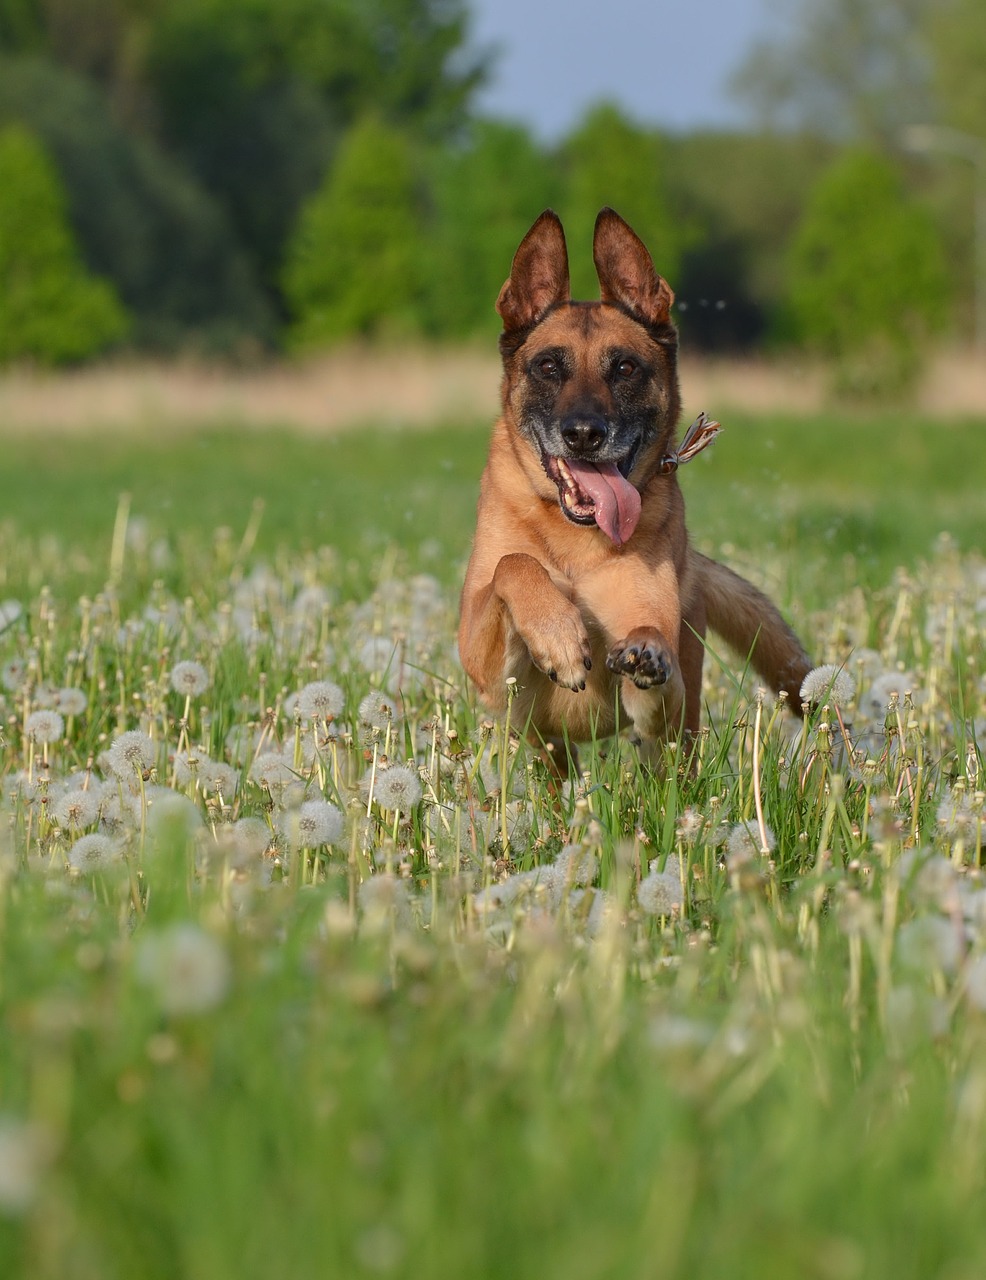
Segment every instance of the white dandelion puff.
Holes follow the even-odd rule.
[[[539,893],[551,899],[557,898],[558,877],[555,866],[538,867],[513,874],[476,892],[472,899],[474,908],[479,915],[489,915],[526,899],[535,900]]]
[[[885,672],[876,677],[864,695],[860,698],[859,709],[869,720],[884,722],[892,700],[901,697],[906,693],[913,690],[916,682],[911,672]]]
[[[84,691],[75,687],[69,687],[58,690],[56,700],[56,709],[64,716],[81,716],[88,708],[88,698]]]
[[[678,818],[676,825],[676,831],[679,838],[687,843],[691,843],[699,837],[705,825],[705,820],[701,812],[693,807],[689,806],[682,811]]]
[[[338,807],[322,798],[303,802],[297,809],[285,811],[278,820],[278,832],[291,848],[316,848],[323,845],[337,845],[342,838],[344,830],[344,817]]]
[[[20,693],[28,679],[28,665],[26,661],[20,658],[14,658],[7,661],[0,669],[0,681],[7,690],[14,693]]]
[[[202,789],[206,794],[220,793],[224,800],[230,800],[236,795],[240,780],[240,772],[226,763],[207,760],[199,765],[199,782]]]
[[[923,915],[906,922],[899,928],[896,944],[897,956],[904,968],[923,973],[939,970],[949,975],[957,970],[962,955],[962,940],[955,924],[946,918],[935,915]]]
[[[652,872],[636,885],[636,900],[640,909],[647,915],[673,915],[685,906],[685,895],[679,874],[673,870],[663,870],[663,872]],[[671,864],[670,858],[667,865]]]
[[[751,861],[765,853],[772,853],[776,847],[776,837],[771,828],[765,824],[762,835],[757,823],[741,821],[730,827],[726,842],[726,854],[727,864],[734,867]]]
[[[152,990],[162,1011],[168,1014],[181,1015],[207,1012],[222,1003],[230,988],[232,977],[231,965],[225,949],[217,939],[194,923],[179,923],[157,933],[144,935],[138,940],[134,962],[134,971],[139,982]]]
[[[23,614],[23,607],[19,600],[13,599],[6,599],[0,602],[0,631],[5,630],[19,620]]]
[[[228,834],[233,853],[244,858],[259,858],[266,853],[271,844],[272,834],[270,827],[260,818],[251,816],[239,819],[229,827]]]
[[[178,785],[183,787],[194,783],[200,776],[203,769],[211,763],[207,754],[195,748],[181,751],[176,751],[172,758],[172,763],[175,779]]]
[[[592,884],[596,876],[598,868],[598,861],[595,849],[578,844],[570,844],[563,847],[552,866],[553,878],[560,886],[569,888],[587,886]]]
[[[183,696],[196,697],[202,694],[209,687],[210,681],[209,673],[201,663],[193,660],[178,661],[169,674],[169,679],[172,689]]]
[[[343,690],[332,681],[315,681],[306,685],[298,692],[295,709],[304,720],[315,719],[330,721],[342,714],[345,701]]]
[[[10,1216],[25,1214],[36,1200],[42,1177],[54,1157],[55,1145],[52,1135],[39,1124],[4,1114],[0,1118],[0,1213]]]
[[[100,795],[90,790],[73,789],[60,796],[53,804],[51,808],[52,815],[60,827],[81,829],[90,826],[99,818]]]
[[[968,1001],[977,1009],[981,1011],[986,1011],[986,955],[978,955],[970,961],[965,971],[965,994]]]
[[[369,877],[361,882],[357,894],[357,902],[364,921],[371,929],[384,926],[391,920],[398,926],[409,927],[414,919],[409,888],[406,882],[390,874],[381,873]]]
[[[815,706],[827,703],[843,706],[850,704],[855,692],[855,683],[853,679],[843,667],[835,664],[824,664],[809,671],[803,680],[800,690],[801,701]]]
[[[250,767],[249,776],[251,780],[268,790],[289,784],[294,780],[293,757],[289,759],[282,751],[278,750],[259,755]]]
[[[359,703],[358,716],[361,725],[371,729],[384,730],[399,719],[399,713],[397,705],[390,697],[379,691],[372,691]]]
[[[147,804],[147,835],[157,844],[191,837],[202,825],[202,815],[194,801],[184,794],[162,786],[148,787],[145,793]]]
[[[973,842],[978,834],[986,829],[986,814],[982,793],[970,793],[958,787],[948,790],[939,804],[936,815],[937,825],[945,836]]]
[[[143,775],[154,765],[156,754],[155,744],[147,735],[138,730],[131,730],[123,733],[114,739],[106,754],[109,767],[116,776],[124,779],[131,778],[135,773]]]
[[[65,726],[63,717],[56,711],[52,709],[43,709],[32,712],[25,721],[25,732],[38,743],[48,744],[60,741],[64,733]]]
[[[405,765],[394,765],[378,772],[375,785],[374,797],[381,808],[408,814],[421,800],[423,792],[421,783],[416,771]]]
[[[119,846],[108,836],[96,833],[83,836],[76,840],[69,850],[67,857],[70,868],[81,874],[90,874],[102,871],[120,859]]]

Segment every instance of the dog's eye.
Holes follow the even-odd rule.
[[[558,362],[552,357],[543,357],[538,364],[538,368],[543,376],[552,378],[558,375]]]
[[[624,359],[618,363],[616,370],[617,374],[622,378],[627,379],[631,378],[636,374],[638,367],[632,360]]]

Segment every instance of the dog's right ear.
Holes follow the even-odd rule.
[[[496,308],[503,321],[505,333],[525,331],[534,326],[554,304],[570,300],[568,255],[561,221],[552,209],[543,212],[525,236],[514,256],[510,276],[503,286],[497,299]]]

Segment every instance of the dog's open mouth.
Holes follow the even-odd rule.
[[[592,463],[584,460],[544,454],[541,459],[545,472],[558,488],[560,506],[566,517],[575,523],[585,525],[595,524],[618,546],[624,544],[633,533],[640,516],[641,500],[639,492],[627,479],[618,465],[608,462]]]

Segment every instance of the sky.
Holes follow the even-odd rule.
[[[501,48],[490,85],[478,98],[481,109],[495,116],[522,120],[544,141],[554,141],[566,133],[593,103],[605,99],[617,102],[634,120],[676,132],[704,126],[738,127],[744,122],[740,106],[729,98],[728,81],[756,38],[769,30],[769,0],[469,0],[474,44]]]

